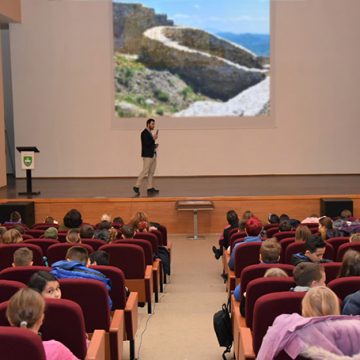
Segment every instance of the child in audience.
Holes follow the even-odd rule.
[[[45,298],[50,298],[61,299],[61,292],[60,285],[57,279],[50,273],[46,271],[39,271],[31,276],[28,287],[36,291],[41,294]]]
[[[10,217],[9,221],[5,221],[4,224],[4,225],[21,224],[22,224],[22,220],[21,215],[18,211],[14,211],[10,213]]]
[[[260,242],[262,241],[261,237],[262,225],[261,221],[257,218],[256,217],[252,217],[246,221],[245,231],[247,235],[244,239],[244,241],[236,244],[231,254],[230,259],[228,265],[230,269],[230,270],[234,270],[235,254],[235,250],[240,244],[252,242]]]
[[[319,231],[323,240],[325,241],[326,240],[333,237],[339,237],[345,235],[339,230],[334,228],[332,219],[329,217],[324,216],[320,218],[319,219]]]
[[[109,260],[109,255],[107,252],[99,250],[97,250],[89,255],[91,265],[103,265],[108,266],[110,265]]]
[[[58,230],[54,227],[49,227],[49,228],[45,230],[44,234],[44,238],[49,239],[53,239],[57,240],[58,238]]]
[[[3,243],[3,235],[7,230],[7,228],[3,226],[0,226],[0,244]]]
[[[340,268],[338,277],[360,276],[360,252],[355,250],[350,249],[348,250],[347,250],[343,257],[342,264]]]
[[[33,251],[25,247],[21,247],[16,250],[13,254],[13,261],[12,265],[13,267],[24,266],[32,266],[33,264]]]
[[[360,242],[360,233],[355,233],[351,235],[349,239],[349,242]]]
[[[121,233],[122,231],[122,238],[125,239],[133,239],[135,234],[134,228],[130,225],[123,225],[122,228]]]
[[[302,316],[296,313],[279,315],[274,321],[273,325],[269,328],[264,338],[259,352],[256,358],[258,360],[272,360],[283,350],[293,359],[300,355],[307,358],[319,360],[342,359],[346,357],[336,357],[336,355],[346,355],[351,356],[359,353],[360,333],[360,316],[340,316],[340,311],[339,300],[334,292],[328,288],[323,286],[319,286],[309,290],[304,297],[302,303]]]
[[[79,232],[77,229],[69,229],[66,236],[66,242],[71,243],[75,243],[73,244],[80,243],[81,243],[81,240]]]
[[[255,216],[254,213],[249,210],[246,210],[242,215],[241,219],[239,221],[239,230],[241,231],[245,231],[246,225],[247,220]]]
[[[345,297],[343,304],[343,308],[342,313],[344,315],[360,315],[360,290],[358,290],[358,291]]]
[[[82,218],[81,214],[78,210],[74,209],[70,209],[65,215],[63,219],[63,223],[59,227],[59,231],[66,231],[70,229],[79,229],[83,221]]]
[[[295,242],[305,242],[309,241],[312,235],[312,234],[309,228],[305,225],[300,225],[296,228],[295,233]]]
[[[21,234],[17,229],[13,228],[8,230],[3,234],[2,239],[3,243],[6,244],[11,244],[23,242],[23,239]]]
[[[82,224],[80,227],[80,232],[79,230],[80,237],[81,239],[86,238],[84,239],[89,239],[93,238],[95,230],[93,226],[89,224]]]
[[[305,253],[301,253],[293,254],[291,260],[292,264],[296,266],[299,262],[329,262],[330,260],[323,258],[325,251],[326,247],[325,243],[319,235],[312,235],[310,239],[305,243]]]
[[[35,334],[39,334],[39,330],[43,322],[44,318],[45,302],[42,296],[35,291],[29,288],[21,289],[14,295],[10,299],[7,307],[6,314],[8,320],[11,326],[23,328],[27,329]],[[54,360],[58,359],[65,360],[75,360],[77,359],[68,348],[61,343],[55,340],[48,341],[43,341],[43,344],[47,360]],[[26,358],[26,354],[24,354],[24,358]]]
[[[259,259],[260,263],[270,264],[274,264],[279,262],[280,258],[281,247],[280,245],[275,238],[271,238],[266,240],[262,242],[260,249]],[[234,291],[234,296],[237,301],[240,301],[241,297],[241,287],[239,283],[235,288]],[[271,270],[273,269],[269,269],[267,271]],[[264,278],[266,274],[267,273],[265,273]],[[285,272],[285,276],[287,276],[286,274]]]
[[[100,272],[96,270],[89,268],[90,263],[88,254],[87,249],[78,246],[74,246],[67,250],[66,260],[62,260],[54,263],[52,266],[51,274],[55,276],[58,279],[69,278],[90,279],[97,280],[103,283],[110,292],[111,288],[111,281],[104,275]],[[112,302],[109,296],[109,303],[111,309],[112,307]]]
[[[302,262],[297,265],[294,270],[293,273],[294,280],[296,284],[296,287],[290,290],[297,292],[305,292],[314,287],[321,286],[325,286],[326,274],[324,268],[318,263]]]

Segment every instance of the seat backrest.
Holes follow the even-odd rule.
[[[336,261],[341,262],[346,251],[350,249],[356,250],[360,252],[360,243],[358,242],[348,242],[350,243],[345,243],[339,246],[337,253],[337,256]]]
[[[43,253],[40,247],[36,245],[26,243],[26,245],[22,241],[21,243],[11,244],[4,244],[0,245],[0,269],[5,269],[3,268],[11,267],[13,262],[13,254],[17,249],[22,247],[26,247],[31,250],[32,250],[33,254],[33,264],[36,265],[44,265],[43,258]]]
[[[244,268],[249,265],[258,264],[259,262],[259,252],[262,242],[250,242],[248,243],[244,243],[240,244],[234,249],[235,253],[234,270],[236,278],[240,278],[241,273]]]
[[[46,360],[45,353],[41,338],[36,334],[32,332],[27,329],[18,328],[14,327],[0,327],[0,347],[1,359],[6,360],[20,360],[27,359]]]
[[[132,239],[128,240],[122,239],[124,240],[119,240],[113,243],[124,244],[131,244],[138,245],[143,248],[144,252],[145,260],[146,265],[152,265],[153,263],[153,259],[152,246],[150,242],[146,240],[138,239]]]
[[[242,237],[242,238],[235,239],[235,240],[231,242],[230,247],[230,253],[231,253],[236,245],[236,244],[241,243],[243,243],[245,238]]]
[[[110,244],[102,246],[99,250],[105,251],[109,254],[110,258],[110,265],[120,268],[124,273],[126,279],[137,279],[144,278],[145,272],[145,258],[144,251],[139,245],[121,244]]]
[[[163,246],[167,246],[168,237],[167,236],[167,229],[164,225],[158,224],[158,229],[161,233],[162,234]]]
[[[259,298],[256,302],[254,307],[252,332],[253,336],[253,349],[256,355],[261,347],[262,340],[266,333],[269,326],[271,326],[278,315],[285,314],[297,313],[301,314],[301,302],[306,292],[293,292],[289,291],[287,292],[278,292],[265,295]]]
[[[59,226],[58,224],[54,224],[53,222],[53,224],[41,223],[37,223],[32,226],[31,225],[31,229],[37,230],[35,229],[41,230],[45,230],[49,228],[49,227],[53,227],[58,228]]]
[[[64,299],[46,299],[45,317],[41,328],[42,338],[44,341],[53,339],[60,342],[70,349],[75,356],[80,359],[85,358],[87,350],[85,322],[83,313],[81,307],[75,302]],[[94,312],[98,311],[97,307]]]
[[[327,240],[325,241],[328,243],[332,245],[334,249],[335,253],[336,255],[338,251],[338,249],[341,245],[345,243],[349,243],[349,237],[334,237]],[[336,257],[337,256],[335,256],[334,261]]]
[[[285,278],[277,277],[269,277],[265,278],[263,277],[252,280],[248,285],[246,292],[245,312],[246,326],[252,328],[253,312],[256,301],[262,296],[268,294],[276,292],[281,292],[288,291],[296,285],[292,277]]]
[[[321,265],[324,267],[326,275],[326,283],[328,283],[333,280],[337,278],[342,262],[329,262],[327,263],[322,263]]]
[[[344,300],[345,297],[350,294],[354,293],[360,289],[360,276],[354,276],[350,277],[344,277],[335,279],[331,281],[327,284],[328,287],[334,291],[341,300]]]
[[[273,237],[277,238],[278,242],[279,241],[283,239],[291,237],[295,237],[295,231],[280,231],[278,232],[274,234],[273,233]]]
[[[106,243],[103,240],[90,238],[82,238],[81,240],[82,244],[84,244],[88,245],[92,247],[94,251],[97,251],[99,248],[100,247],[104,245]]]
[[[26,285],[22,283],[17,281],[7,280],[0,280],[0,303],[8,300],[20,289],[26,287]]]
[[[165,244],[162,237],[162,233],[158,230],[157,229],[153,229],[149,232],[155,235],[158,239],[159,245],[161,246],[165,246]]]
[[[279,242],[281,246],[280,262],[284,262],[285,255],[285,251],[288,245],[295,242],[295,237],[289,237],[287,238],[281,239]]]
[[[44,256],[45,255],[46,257],[47,253],[47,250],[49,246],[59,243],[59,241],[55,239],[38,238],[34,238],[32,239],[28,239],[24,240],[24,243],[28,244],[33,244],[38,246],[41,247]]]
[[[80,243],[81,244],[63,243],[58,243],[53,245],[52,245],[48,248],[47,252],[48,264],[51,265],[56,262],[60,260],[65,260],[66,254],[69,248],[73,247],[74,246],[78,246],[83,247],[87,249],[89,254],[93,252],[93,248],[89,245]]]
[[[155,234],[147,232],[139,232],[134,235],[134,239],[141,239],[149,241],[152,245],[153,252],[154,254],[158,254],[159,241]]]
[[[267,238],[269,238],[273,237],[273,235],[279,231],[279,225],[275,225],[277,224],[270,226],[266,229],[264,230],[266,230],[266,234]]]
[[[244,268],[241,274],[241,281],[240,279],[241,287],[241,291],[242,293],[247,291],[247,287],[248,283],[254,279],[258,278],[263,277],[266,271],[270,268],[279,268],[285,271],[289,276],[293,276],[293,272],[294,266],[289,264],[270,264],[260,263],[262,264],[257,264],[248,266]]]
[[[231,247],[232,250],[234,245],[233,245],[236,240],[245,238],[247,236],[245,232],[243,231],[239,231],[238,229],[238,231],[233,233],[229,238],[229,243]]]
[[[268,230],[268,229],[276,227],[277,229],[279,226],[279,224],[267,223],[269,224],[266,224],[263,226],[264,230]]]
[[[44,235],[45,230],[37,229],[29,229],[31,230],[27,230],[26,233],[27,235],[31,235],[34,238],[38,238],[43,235]]]
[[[104,284],[97,280],[85,279],[60,279],[59,281],[62,293],[62,298],[74,301],[79,304],[83,312],[86,326],[86,332],[91,333],[96,329],[102,329],[108,332],[110,324],[110,312],[108,298],[108,292]]]
[[[305,251],[305,242],[295,242],[288,245],[285,250],[284,263],[291,264],[291,260],[292,256],[293,255],[297,253],[304,253]],[[327,259],[333,260],[335,254],[334,249],[331,244],[326,243],[325,253],[324,254],[324,258]]]
[[[111,290],[109,293],[110,297],[112,300],[114,309],[125,309],[126,303],[125,279],[125,276],[122,270],[116,267],[112,266],[108,266],[92,265],[91,268],[99,271],[103,274],[110,279],[112,285]]]
[[[22,266],[20,267],[11,267],[4,269],[0,272],[0,279],[7,280],[17,281],[26,284],[28,283],[30,279],[33,274],[39,271],[45,271],[50,272],[51,268],[50,267],[42,266]]]

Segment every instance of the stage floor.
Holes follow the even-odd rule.
[[[303,175],[299,176],[291,175],[275,176],[230,176],[196,177],[166,177],[156,178],[155,185],[161,191],[154,198],[181,197],[226,197],[249,196],[278,196],[301,195],[337,195],[360,194],[360,175]],[[32,197],[36,199],[65,198],[88,198],[92,199],[111,198],[137,198],[132,190],[135,178],[48,178],[44,179],[33,179],[33,191],[41,191],[41,195]],[[0,188],[0,199],[16,199],[27,198],[17,193],[26,190],[26,179],[21,179],[8,178],[8,186]],[[140,197],[147,197],[146,189],[142,188]]]

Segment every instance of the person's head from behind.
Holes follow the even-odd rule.
[[[23,239],[20,232],[17,229],[13,228],[8,230],[3,234],[3,235],[2,239],[4,244],[10,244],[19,243],[23,241]]]
[[[122,234],[122,237],[126,239],[132,239],[134,236],[135,231],[134,230],[133,226],[129,225],[124,225],[121,230]]]
[[[114,216],[113,223],[114,224],[119,225],[120,227],[124,225],[124,220],[119,216],[115,217]]]
[[[351,235],[349,241],[350,242],[360,242],[360,233],[355,233]]]
[[[290,217],[286,214],[281,214],[279,218],[279,223],[280,223],[286,220],[290,220]]]
[[[341,211],[340,216],[343,220],[347,220],[352,217],[352,212],[350,210],[346,209],[345,209]]]
[[[10,222],[17,223],[21,223],[21,214],[17,211],[13,211],[12,213],[11,211],[10,218]]]
[[[306,287],[312,288],[318,286],[325,286],[326,276],[324,268],[318,263],[305,262],[301,262],[294,268],[293,274],[294,280],[297,286]]]
[[[71,229],[72,228],[79,228],[83,222],[82,219],[81,213],[77,210],[75,209],[71,209],[71,210],[67,212],[63,219],[63,222],[66,227]]]
[[[71,243],[80,243],[81,241],[79,231],[78,231],[74,229],[69,229],[66,236],[66,242]]]
[[[339,300],[336,294],[330,289],[325,286],[319,286],[310,289],[305,295],[302,301],[302,316],[307,317],[323,316],[332,315],[340,315],[340,307]]]
[[[12,265],[13,267],[24,266],[32,266],[33,264],[33,251],[25,247],[21,247],[23,248],[18,248],[13,254],[13,261]]]
[[[227,213],[227,221],[230,226],[237,227],[239,226],[239,221],[238,214],[233,210],[229,210]]]
[[[242,215],[241,219],[239,221],[239,229],[243,231],[245,228],[247,220],[254,216],[254,215],[250,210],[246,210]]]
[[[3,226],[0,226],[0,243],[4,242],[3,241],[3,235],[7,230],[7,228]]]
[[[43,298],[39,293],[32,289],[28,288],[23,288],[13,295],[9,300],[6,312],[6,316],[11,326],[25,328],[29,329],[37,334],[42,324],[44,318],[45,302]]]
[[[74,246],[70,248],[69,248],[66,254],[66,260],[70,261],[74,261],[80,263],[85,266],[88,266],[89,264],[89,257],[87,249],[79,246]]]
[[[333,222],[331,218],[326,216],[322,216],[324,217],[319,218],[319,229],[320,231],[323,227],[325,230],[329,230],[333,228]]]
[[[139,232],[148,232],[149,230],[149,223],[146,221],[141,221],[137,224],[137,228]]]
[[[292,230],[292,226],[289,220],[282,220],[284,221],[280,222],[279,227],[279,231],[283,232],[286,231],[290,231]]]
[[[93,226],[89,224],[82,224],[80,227],[80,233],[79,231],[80,237],[81,238],[85,238],[89,239],[93,237],[95,230]]]
[[[260,249],[260,262],[267,263],[278,263],[280,259],[281,246],[275,238],[271,238],[266,240],[262,242]]]
[[[280,220],[278,215],[270,213],[268,217],[268,220],[269,224],[279,224],[279,222]]]
[[[300,225],[296,228],[295,233],[295,242],[306,242],[311,238],[312,234],[308,226],[304,225]]]
[[[44,220],[44,223],[47,224],[53,224],[58,223],[54,221],[56,220],[51,216],[46,216]]]
[[[102,265],[106,266],[110,265],[109,259],[109,255],[107,252],[99,250],[97,250],[89,255],[91,265]]]
[[[258,218],[254,217],[250,217],[246,222],[245,226],[245,230],[248,236],[258,236],[262,230],[262,225],[261,221]]]
[[[111,216],[108,214],[104,213],[104,215],[103,213],[100,219],[101,223],[102,221],[106,221],[110,223],[111,223],[112,219],[111,221]]]
[[[58,230],[54,227],[49,227],[49,228],[45,230],[44,234],[44,238],[49,239],[58,239]]]
[[[53,275],[46,271],[39,271],[33,274],[28,284],[28,287],[36,291],[41,294],[45,298],[50,298],[61,299],[61,292],[60,285],[57,279]]]
[[[264,275],[264,277],[288,277],[288,274],[283,270],[279,268],[271,268],[267,269]]]
[[[342,260],[342,264],[339,271],[339,277],[360,276],[360,252],[355,250],[350,249],[346,251]]]
[[[155,127],[155,120],[151,118],[149,118],[146,122],[146,126],[150,131],[154,129]]]
[[[311,262],[320,262],[323,258],[325,252],[326,246],[325,242],[322,240],[321,236],[317,235],[312,235],[308,241],[306,241],[305,246],[305,254]]]
[[[109,230],[112,226],[110,221],[106,220],[102,220],[98,225],[98,229],[101,230]]]

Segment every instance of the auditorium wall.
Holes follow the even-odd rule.
[[[226,119],[208,119],[199,126],[194,119],[186,122],[186,126],[172,126],[161,118],[157,124],[160,129],[158,176],[278,174],[335,174],[360,173],[360,163],[357,159],[360,107],[358,86],[360,82],[360,49],[358,43],[360,4],[359,0],[311,0],[281,1],[273,0],[271,6],[271,117],[240,119],[236,125]],[[35,177],[90,177],[136,176],[141,168],[139,135],[144,126],[143,120],[126,129],[113,125],[112,22],[111,1],[61,1],[33,0],[22,2],[22,24],[12,24],[10,30],[15,131],[15,145],[36,145],[41,151],[36,160]],[[25,176],[17,158],[17,176]]]

